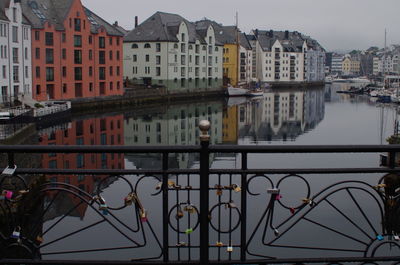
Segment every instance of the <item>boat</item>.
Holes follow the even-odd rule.
[[[239,96],[235,97],[229,97],[228,100],[227,104],[229,108],[230,107],[243,104],[244,103],[247,101],[247,98],[242,96]]]
[[[263,90],[261,89],[256,89],[254,90],[250,90],[247,95],[248,96],[254,97],[263,96],[264,94]]]
[[[228,94],[230,97],[233,96],[246,96],[249,92],[249,90],[247,89],[236,87],[228,86]]]

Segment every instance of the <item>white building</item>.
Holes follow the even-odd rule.
[[[325,56],[325,51],[316,41],[304,36],[300,32],[278,31],[267,31],[253,30],[256,41],[256,75],[258,80],[262,82],[292,82],[315,81],[323,81],[324,69],[324,59],[319,56]],[[309,51],[311,56],[306,56]],[[308,65],[314,69],[307,68],[307,65]]]
[[[20,96],[25,95],[23,96],[31,97],[31,88],[32,84],[31,73],[31,29],[29,24],[24,18],[21,10],[20,1],[16,0],[11,0],[9,1],[0,1],[0,90],[1,95],[0,100],[0,104],[4,105],[8,105]]]
[[[130,32],[124,39],[124,77],[130,79],[143,80],[144,83],[155,83],[167,85],[169,89],[177,88],[189,87],[193,85],[197,87],[210,86],[215,86],[217,82],[222,84],[222,45],[216,41],[214,30],[212,26],[205,28],[196,28],[195,24],[190,22],[178,15],[159,12],[157,12]]]
[[[239,77],[239,82],[242,83],[249,83],[252,81],[256,81],[256,80],[252,78],[253,68],[252,70],[253,64],[253,54],[252,47],[245,33],[241,33],[239,37],[240,44],[239,57],[239,71],[238,69]]]
[[[343,55],[335,54],[332,57],[331,73],[334,74],[341,74],[342,72],[342,64],[344,57]]]

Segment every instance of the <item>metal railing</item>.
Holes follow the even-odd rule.
[[[8,166],[1,176],[0,219],[0,264],[9,264],[157,264],[169,263],[192,264],[340,264],[357,262],[361,264],[388,262],[395,264],[400,260],[399,181],[396,153],[400,151],[399,145],[329,146],[229,146],[209,145],[209,123],[203,120],[199,126],[202,132],[200,136],[201,146],[170,146],[148,147],[118,146],[0,146],[0,152],[6,154]],[[16,168],[17,160],[16,155],[21,154],[47,154],[53,157],[59,154],[160,154],[161,168],[145,169],[98,169]],[[305,168],[249,168],[249,155],[286,154],[357,154],[382,152],[389,154],[387,167],[324,168],[320,167]],[[210,167],[210,156],[232,153],[240,155],[240,167],[227,169]],[[199,165],[189,169],[170,168],[169,157],[181,153],[199,155]],[[129,244],[121,245],[119,239],[101,247],[97,231],[88,238],[83,238],[89,230],[95,229],[99,225],[107,225],[114,233],[107,233],[105,237],[113,238],[117,234]],[[84,210],[91,220],[96,216],[99,220],[78,228],[73,224],[71,230],[62,222]],[[92,258],[113,251],[128,251],[128,257],[122,261],[118,258]],[[94,185],[92,189],[77,185],[68,176],[75,179],[92,176]],[[317,176],[317,180],[329,178],[335,180],[325,187],[315,187],[310,176]],[[114,183],[119,184],[115,192],[124,198],[119,200],[107,192]],[[303,196],[292,204],[288,202],[302,186]],[[382,255],[380,251],[388,246],[391,250]],[[56,206],[62,208],[62,213],[56,212]],[[72,243],[68,239],[79,235]],[[287,185],[287,181],[295,181],[293,185]],[[348,177],[357,173],[355,180]],[[100,228],[100,233],[106,233],[105,228]],[[312,245],[307,244],[307,239],[312,239]],[[80,254],[90,253],[80,259]],[[150,201],[158,197],[157,203]],[[370,173],[373,177],[366,180]],[[71,204],[66,207],[66,200]],[[327,237],[319,237],[326,233]]]

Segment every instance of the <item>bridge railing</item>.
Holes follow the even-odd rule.
[[[361,264],[396,264],[400,257],[400,222],[399,205],[400,183],[396,155],[400,150],[399,145],[327,146],[241,146],[209,145],[209,123],[205,121],[200,123],[200,146],[31,146],[0,146],[0,153],[7,155],[0,181],[0,264],[87,264],[93,262],[97,264],[156,264],[171,263],[194,264],[339,264],[357,262]],[[388,166],[323,167],[319,165],[294,168],[290,167],[272,168],[261,165],[250,167],[249,159],[255,156],[289,154],[323,156],[327,154],[346,155],[376,154],[377,159],[381,153],[388,154]],[[114,165],[121,165],[126,155],[139,154],[141,159],[160,160],[160,167],[144,168],[117,166],[107,169],[106,159],[115,161]],[[190,154],[195,155],[199,162],[187,170],[171,167],[171,155]],[[231,168],[221,168],[211,163],[213,157],[234,153],[239,165]],[[20,155],[44,154],[37,167],[17,167]],[[62,158],[64,166],[53,164],[54,158]],[[76,160],[76,167],[66,166],[71,163]]]

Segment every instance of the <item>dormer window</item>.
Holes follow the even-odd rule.
[[[181,35],[181,41],[184,42],[185,42],[185,35],[183,32]]]
[[[210,35],[209,40],[209,44],[212,44],[212,37]]]
[[[144,46],[144,48],[151,48],[151,45],[148,43],[147,42]]]
[[[137,49],[138,47],[139,46],[135,43],[133,44],[132,44],[131,48],[133,49]]]

